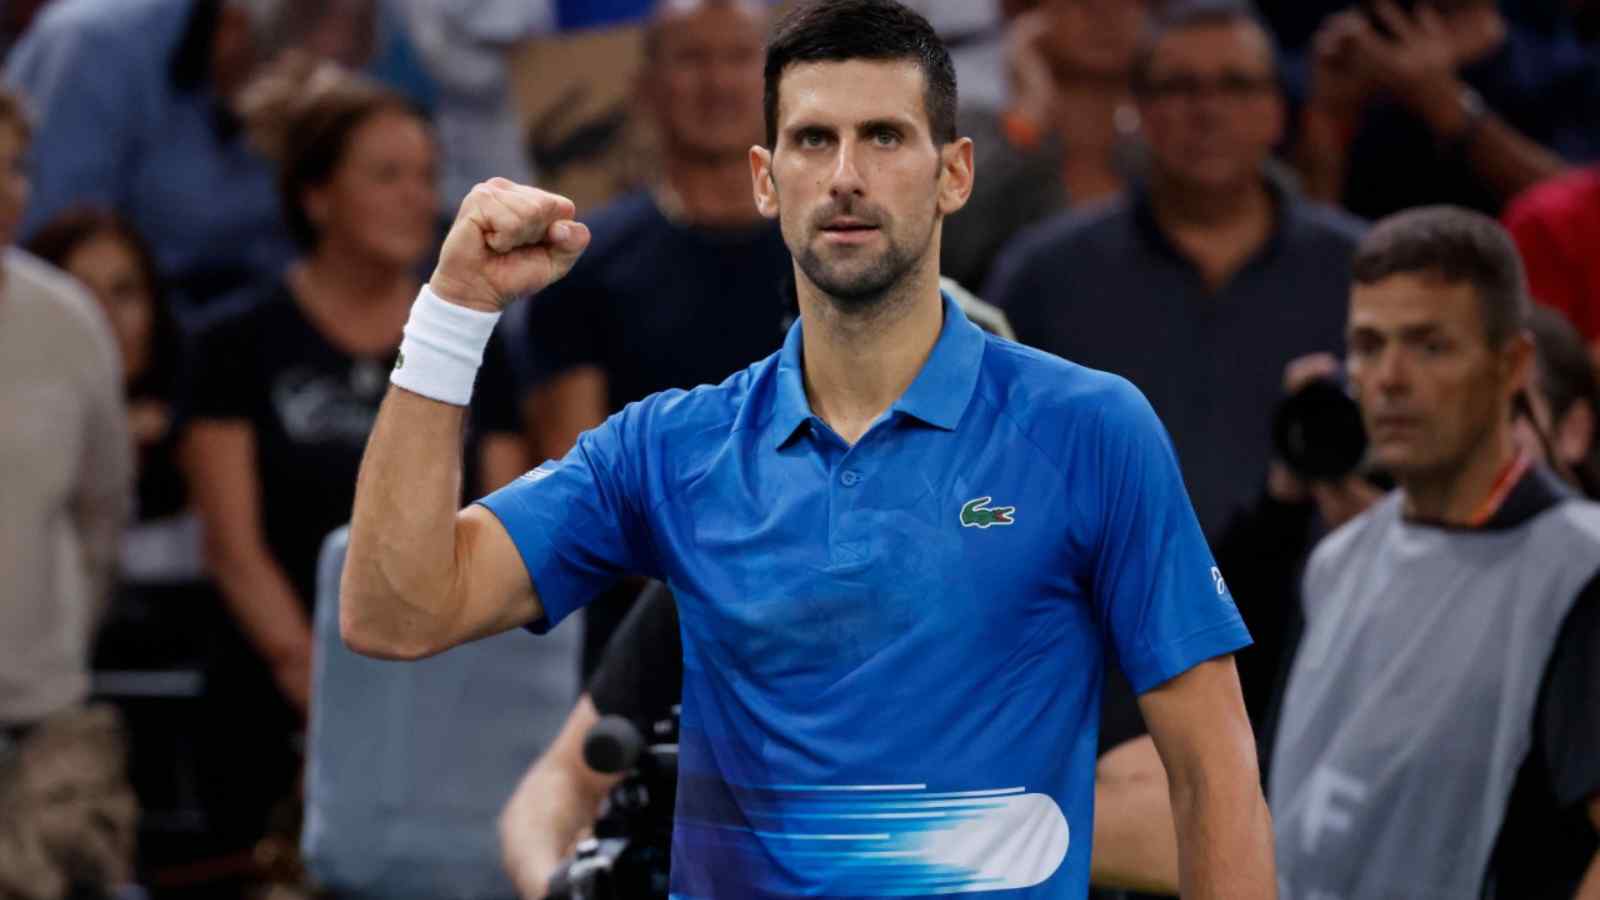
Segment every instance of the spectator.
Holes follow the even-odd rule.
[[[259,65],[289,47],[358,64],[372,52],[372,0],[327,4],[301,0],[58,0],[43,10],[7,60],[4,81],[23,90],[37,106],[40,128],[35,168],[37,194],[22,227],[28,235],[67,206],[85,203],[107,206],[124,215],[150,241],[162,273],[178,298],[199,303],[278,272],[292,254],[292,243],[284,229],[270,165],[251,148],[240,125],[237,101]]]
[[[1600,372],[1588,354],[1579,334],[1559,313],[1544,307],[1535,307],[1528,318],[1528,327],[1537,347],[1537,381],[1529,391],[1526,412],[1517,419],[1524,433],[1532,431],[1532,440],[1521,440],[1522,445],[1592,499],[1600,499]]]
[[[194,582],[202,577],[197,521],[189,514],[186,493],[176,464],[172,418],[181,354],[181,338],[174,314],[159,294],[159,277],[147,245],[126,220],[111,212],[82,208],[68,211],[46,223],[26,245],[29,251],[79,279],[96,297],[115,338],[122,362],[122,383],[137,465],[136,522],[123,536],[119,578],[123,587]]]
[[[103,736],[98,729],[76,727],[87,718],[104,718],[82,709],[89,690],[89,650],[94,628],[104,611],[114,576],[118,536],[127,513],[131,475],[127,425],[120,401],[117,349],[94,302],[75,281],[12,246],[27,201],[29,180],[23,162],[32,133],[17,95],[0,91],[0,247],[0,369],[0,457],[0,598],[0,742],[0,757],[16,746],[18,754],[0,775],[2,866],[17,865],[16,840],[30,836],[44,840],[47,854],[32,884],[69,886],[71,859],[101,841],[110,841],[112,866],[92,879],[93,886],[107,887],[130,874],[133,813],[126,808],[86,810],[58,801],[79,791],[125,791],[119,755],[92,747]],[[103,763],[77,772],[49,768],[52,760],[83,753]],[[19,877],[14,869],[0,874],[0,885]]]
[[[1353,262],[1349,364],[1377,464],[1392,474],[1401,487],[1321,542],[1307,567],[1301,599],[1306,626],[1293,657],[1274,744],[1269,790],[1278,832],[1278,874],[1287,900],[1331,895],[1356,900],[1400,896],[1559,898],[1592,895],[1600,886],[1600,726],[1595,691],[1600,681],[1600,507],[1574,498],[1548,471],[1516,448],[1512,426],[1514,399],[1532,377],[1534,347],[1521,328],[1528,301],[1515,247],[1493,220],[1461,209],[1434,207],[1401,214],[1373,227]]]
[[[985,296],[1006,311],[1021,340],[1084,365],[1128,376],[1149,398],[1173,439],[1200,522],[1214,538],[1233,508],[1252,499],[1267,467],[1270,419],[1285,362],[1303,354],[1340,346],[1348,259],[1358,234],[1357,222],[1297,197],[1265,169],[1284,120],[1270,37],[1242,6],[1182,3],[1165,11],[1140,55],[1135,81],[1151,158],[1149,178],[1126,197],[1098,210],[1064,215],[1026,233],[1004,254]]]
[[[387,384],[410,305],[419,290],[418,268],[434,241],[436,152],[429,126],[403,97],[355,77],[327,74],[285,123],[279,177],[286,217],[305,255],[281,277],[212,316],[198,333],[186,382],[179,455],[204,528],[206,557],[237,628],[217,643],[208,684],[216,741],[202,759],[212,810],[224,820],[213,829],[238,840],[255,840],[273,802],[290,794],[298,762],[289,745],[308,703],[311,643],[309,612],[313,601],[317,553],[323,538],[349,518],[359,458]],[[243,767],[255,772],[249,780],[237,777]]]
[[[525,357],[523,380],[531,386],[532,440],[540,455],[562,457],[581,433],[632,401],[669,388],[716,383],[780,347],[785,316],[783,288],[790,271],[789,256],[777,227],[759,216],[750,197],[749,148],[762,140],[762,72],[765,7],[757,2],[665,2],[649,23],[638,91],[655,116],[661,139],[661,181],[654,190],[625,197],[589,219],[593,237],[588,250],[567,277],[512,313],[506,326],[516,352]],[[588,673],[640,585],[623,583],[588,606],[583,670]]]
[[[1600,158],[1600,61],[1569,32],[1544,37],[1506,21],[1493,0],[1421,0],[1410,14],[1390,2],[1377,2],[1371,15],[1355,8],[1332,16],[1323,25],[1312,43],[1297,157],[1310,196],[1342,204],[1356,215],[1373,218],[1425,203],[1454,203],[1493,213],[1518,192],[1563,170],[1569,162]]]
[[[1138,40],[1148,23],[1149,0],[1010,0],[1002,5],[1011,18],[1007,27],[1006,64],[1012,82],[1011,101],[1005,108],[970,104],[963,89],[963,112],[958,123],[961,133],[974,138],[976,167],[981,173],[967,208],[947,221],[941,249],[941,273],[975,289],[983,285],[1000,250],[1017,231],[1065,208],[1107,199],[1121,190],[1131,163],[1131,138],[1139,120],[1132,99],[1131,74]]]
[[[1596,357],[1600,361],[1600,167],[1591,167],[1543,182],[1517,198],[1506,211],[1504,220],[1518,246],[1527,269],[1533,300],[1561,311],[1588,341]]]

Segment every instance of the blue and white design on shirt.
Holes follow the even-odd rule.
[[[753,824],[749,829],[793,863],[830,869],[847,879],[852,891],[864,896],[897,896],[963,893],[1028,888],[1047,880],[1064,861],[1070,842],[1070,829],[1061,808],[1046,794],[1028,792],[1024,786],[964,791],[929,791],[924,784],[899,785],[777,786],[744,789],[744,811]]]

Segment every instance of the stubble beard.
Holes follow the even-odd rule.
[[[842,312],[854,315],[866,315],[879,310],[900,293],[898,289],[918,265],[930,247],[933,225],[930,221],[928,234],[918,249],[896,240],[889,229],[889,223],[881,220],[877,223],[887,239],[887,247],[863,267],[848,266],[849,260],[845,260],[845,265],[831,264],[824,260],[814,244],[809,243],[796,258],[802,272]],[[848,267],[856,270],[851,272],[840,271]]]

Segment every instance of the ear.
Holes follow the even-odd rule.
[[[751,146],[749,155],[755,204],[759,214],[768,219],[778,218],[780,208],[773,167],[773,159],[771,151],[759,145]]]
[[[941,165],[938,184],[938,206],[941,215],[948,216],[960,210],[967,202],[972,192],[975,179],[974,146],[970,138],[963,137],[941,147]]]
[[[1524,329],[1510,338],[1500,353],[1500,361],[1502,381],[1508,398],[1521,390],[1533,390],[1536,376],[1536,346],[1531,334]]]
[[[324,226],[329,216],[331,203],[328,189],[324,186],[312,186],[304,189],[301,193],[300,198],[301,206],[310,222],[319,229]]]
[[[1591,408],[1586,402],[1580,400],[1571,405],[1568,410],[1555,425],[1552,437],[1553,450],[1561,462],[1571,465],[1582,461],[1588,457],[1600,435],[1596,430],[1600,427]]]

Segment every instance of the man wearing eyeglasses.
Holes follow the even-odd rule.
[[[1340,348],[1350,259],[1361,228],[1356,220],[1300,199],[1270,171],[1269,156],[1283,134],[1285,115],[1271,37],[1244,5],[1178,3],[1163,10],[1138,53],[1134,74],[1136,98],[1149,153],[1147,176],[1121,198],[1101,208],[1063,215],[1022,234],[1002,255],[984,296],[1006,310],[1021,341],[1083,364],[1128,376],[1149,397],[1174,440],[1190,494],[1205,530],[1214,541],[1230,513],[1258,491],[1267,470],[1270,421],[1285,364],[1301,355]]]

